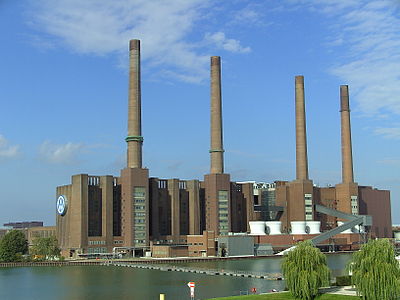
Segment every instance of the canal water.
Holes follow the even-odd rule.
[[[243,278],[223,276],[213,276],[201,274],[162,271],[110,266],[75,266],[71,267],[40,267],[0,268],[0,299],[61,300],[109,300],[113,299],[130,300],[158,300],[160,292],[166,294],[166,300],[179,300],[190,299],[187,283],[194,280],[196,287],[195,299],[205,299],[225,296],[238,295],[254,288],[259,292],[266,292],[272,289],[283,290],[285,286],[284,281],[272,281],[263,279]],[[232,260],[173,264],[175,265],[217,269],[275,273],[280,273],[281,258],[273,257],[267,258]],[[328,265],[331,269],[334,276],[343,275],[346,263],[350,258],[350,254],[328,255]]]

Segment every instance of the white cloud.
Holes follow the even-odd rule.
[[[142,40],[142,58],[152,66],[162,66],[172,70],[171,74],[180,74],[180,79],[199,82],[208,76],[207,65],[209,57],[202,54],[199,48],[199,41],[189,41],[195,37],[190,36],[196,23],[202,18],[201,13],[202,9],[210,5],[210,0],[172,0],[168,1],[160,0],[115,0],[111,1],[89,0],[82,1],[78,0],[40,0],[33,3],[34,7],[31,16],[37,29],[48,34],[48,38],[53,42],[61,43],[77,53],[102,55],[113,54],[126,55],[128,47],[128,41],[133,38],[138,38]]]
[[[391,0],[316,0],[311,2],[302,0],[298,1],[289,1],[303,5],[316,12],[321,13],[331,18],[332,24],[331,28],[332,32],[331,41],[326,44],[330,47],[342,47],[339,52],[347,55],[341,55],[336,65],[331,68],[331,72],[350,85],[352,98],[356,100],[359,110],[368,115],[377,115],[389,113],[400,114],[400,87],[398,83],[400,79],[400,20],[398,12],[399,6]]]
[[[379,164],[392,166],[395,165],[400,165],[400,159],[396,158],[383,158],[385,159],[378,160],[377,163]]]
[[[266,26],[271,24],[271,22],[266,22],[267,19],[265,15],[266,10],[263,6],[265,3],[260,4],[253,1],[249,3],[241,9],[232,12],[230,15],[231,20],[227,23],[230,25],[238,25],[242,27],[247,26],[255,26],[259,27]],[[273,10],[270,7],[268,10],[269,11]]]
[[[17,157],[20,153],[18,145],[10,145],[8,140],[2,135],[0,133],[0,159],[4,159],[13,158]]]
[[[225,36],[225,33],[221,32],[216,32],[212,34],[210,33],[206,33],[205,38],[206,41],[213,43],[217,46],[217,48],[223,49],[230,52],[239,53],[247,53],[251,51],[251,47],[243,47],[240,42],[240,41],[234,39],[230,39]]]
[[[400,128],[398,127],[395,127],[391,128],[377,128],[374,130],[374,134],[383,136],[384,138],[391,139],[400,139]]]
[[[71,142],[64,144],[54,144],[49,141],[44,141],[39,147],[39,154],[42,159],[50,163],[61,164],[72,164],[77,162],[77,157],[81,154],[85,147],[82,143],[71,143]]]

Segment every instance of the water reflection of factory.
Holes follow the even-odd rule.
[[[275,247],[287,247],[296,240],[305,239],[338,226],[338,222],[347,222],[341,218],[320,213],[315,208],[317,204],[351,215],[369,215],[373,217],[373,225],[366,228],[358,226],[330,239],[329,243],[335,240],[337,244],[350,245],[360,240],[359,234],[352,232],[368,230],[370,235],[378,237],[391,237],[390,192],[358,185],[353,178],[349,99],[347,86],[340,86],[340,102],[342,142],[342,182],[332,187],[319,187],[314,185],[308,174],[304,86],[304,76],[295,76],[296,135],[296,179],[290,182],[278,181],[272,183],[242,182],[232,182],[229,174],[224,173],[221,89],[221,68],[220,57],[211,56],[211,118],[210,173],[205,175],[203,180],[160,179],[149,176],[149,170],[142,167],[142,144],[140,56],[140,40],[130,40],[129,92],[127,151],[127,164],[119,176],[93,176],[85,174],[73,175],[71,184],[57,187],[57,236],[64,255],[73,256],[80,254],[103,253],[121,250],[142,254],[152,247],[153,253],[169,255],[176,253],[197,256],[215,255],[217,237],[241,241],[252,240],[256,248],[263,244],[271,244]]]

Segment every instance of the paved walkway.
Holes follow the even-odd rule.
[[[338,294],[352,296],[357,296],[357,294],[355,288],[352,286],[343,286],[341,287],[337,287],[321,288],[320,291],[321,293]]]

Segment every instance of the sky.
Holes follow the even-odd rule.
[[[111,1],[93,0],[0,0],[0,224],[11,221],[43,220],[46,225],[55,225],[56,186],[69,184],[73,174],[108,175],[117,176],[126,163],[128,68],[129,39],[141,39],[143,159],[152,177],[190,179],[202,179],[209,171],[209,56],[222,56],[222,87],[225,170],[236,181],[257,181],[294,180],[295,174],[294,76],[305,75],[305,87],[309,170],[310,178],[319,186],[335,185],[341,181],[341,165],[339,85],[349,84],[355,180],[361,185],[391,190],[392,223],[400,224],[400,0],[218,0],[115,0]]]

